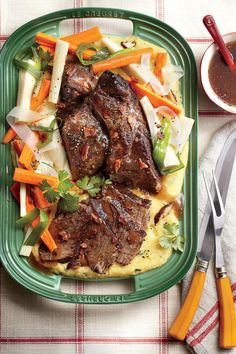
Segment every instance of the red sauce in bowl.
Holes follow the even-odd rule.
[[[222,57],[218,49],[214,54],[211,60],[208,71],[209,79],[212,88],[216,94],[221,100],[230,105],[236,105],[236,73],[232,73]],[[236,61],[236,41],[228,42],[227,46],[233,57]]]

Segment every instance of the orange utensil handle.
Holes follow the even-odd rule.
[[[218,296],[219,300],[220,324],[219,347],[225,348],[236,347],[236,321],[234,305],[233,296],[230,281],[228,277],[219,278],[216,280],[217,286]]]
[[[184,302],[177,316],[171,326],[169,330],[169,335],[179,340],[183,341],[185,338],[196,311],[198,307],[201,296],[206,276],[206,272],[196,270],[193,277],[189,290]]]

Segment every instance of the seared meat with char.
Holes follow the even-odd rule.
[[[86,201],[81,203],[78,211],[70,214],[60,214],[51,223],[49,230],[53,237],[57,245],[57,249],[52,253],[46,250],[45,246],[41,245],[39,251],[41,261],[51,261],[70,262],[69,266],[74,264],[79,265],[88,265],[94,272],[103,273],[115,262],[124,265],[129,264],[134,257],[138,252],[146,235],[145,229],[149,220],[149,213],[150,201],[141,198],[135,195],[123,187],[109,185],[103,187],[102,192],[95,198],[91,198]]]
[[[95,89],[90,95],[88,99],[89,103],[96,115],[102,122],[108,130],[110,139],[110,153],[106,160],[106,170],[109,176],[113,181],[146,190],[150,192],[157,193],[161,187],[161,180],[153,161],[151,152],[152,148],[151,143],[150,136],[145,118],[143,114],[136,95],[129,86],[128,82],[120,76],[108,71],[102,74]]]
[[[88,95],[95,87],[97,83],[97,78],[88,66],[84,66],[77,60],[73,60],[66,63],[64,71],[61,88],[61,101],[67,106],[77,102],[78,98]]]
[[[80,107],[74,108],[72,112],[66,117],[62,132],[62,136],[68,157],[73,179],[79,179],[85,176],[92,176],[102,167],[105,161],[105,157],[108,146],[108,138],[103,129],[100,123],[93,115],[86,103],[83,103]]]

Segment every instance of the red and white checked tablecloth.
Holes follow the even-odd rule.
[[[152,354],[156,353],[165,354],[183,354],[188,352],[184,345],[168,337],[167,329],[180,307],[180,293],[178,285],[156,297],[138,303],[119,305],[72,305],[55,302],[41,297],[29,292],[13,281],[1,267],[0,277],[0,354],[103,354]],[[202,17],[206,14],[211,12],[216,18],[223,33],[231,32],[236,29],[234,15],[236,11],[236,2],[232,0],[223,1],[211,0],[125,0],[42,0],[38,1],[24,0],[0,0],[0,44],[2,45],[13,31],[26,22],[34,18],[53,11],[67,8],[91,6],[122,8],[132,10],[150,15],[165,21],[179,31],[186,39],[192,47],[198,64],[205,49],[212,41],[202,24]],[[200,107],[199,111],[200,121],[200,154],[204,151],[214,131],[232,117],[219,109],[208,100],[200,87]],[[84,29],[98,23],[104,32],[118,34],[129,34],[131,29],[126,22],[120,20],[119,27],[117,21],[106,19],[88,19],[84,20],[72,20],[62,25],[62,32],[69,33]],[[129,285],[121,283],[83,284],[72,281],[63,285],[65,290],[77,293],[116,293],[128,290]],[[200,330],[196,327],[193,331]]]

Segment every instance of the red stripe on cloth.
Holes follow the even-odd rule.
[[[210,38],[200,37],[185,37],[185,40],[191,43],[211,43],[214,41]]]
[[[76,19],[74,18],[73,22],[74,30],[74,35],[76,31]],[[73,7],[76,8],[76,0],[74,0]]]
[[[0,40],[3,41],[7,40],[9,37],[10,36],[4,35],[0,35]]]
[[[170,338],[163,338],[159,337],[155,338],[141,338],[126,337],[128,338],[122,337],[115,338],[103,337],[90,337],[84,338],[80,337],[76,338],[72,337],[65,338],[53,337],[2,337],[0,339],[0,343],[57,343],[80,343],[78,344],[85,343],[137,343],[152,344],[152,343],[156,344],[165,343],[169,342],[182,345],[182,343]]]
[[[205,331],[202,332],[202,334],[191,342],[189,344],[190,347],[193,347],[200,343],[212,330],[213,329],[214,329],[218,322],[219,318],[219,316],[217,316],[213,322],[207,327]]]
[[[201,334],[196,338],[192,340],[193,341],[189,343],[189,346],[193,347],[202,342],[202,341],[215,327],[219,321],[219,313],[217,316]],[[236,302],[236,294],[233,298],[234,302]]]
[[[235,114],[225,111],[207,111],[201,110],[197,113],[199,113],[199,116],[220,116],[218,117],[223,116],[235,116]]]
[[[204,316],[192,329],[188,332],[187,337],[192,336],[197,332],[213,315],[217,309],[219,304],[219,301],[217,301],[214,305]],[[233,292],[236,290],[236,282],[232,284],[231,288]],[[234,303],[236,300],[236,296],[234,296]]]
[[[205,323],[210,319],[215,312],[217,310],[219,302],[217,302],[203,318],[189,331],[188,332],[186,338],[193,335],[200,330]]]

